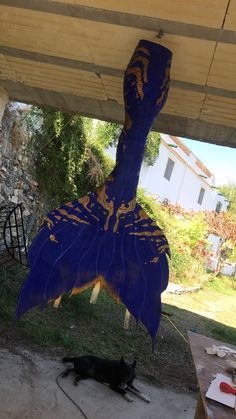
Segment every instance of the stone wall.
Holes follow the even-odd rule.
[[[8,104],[5,109],[0,130],[0,207],[12,204],[23,203],[23,210],[24,224],[26,233],[27,241],[31,241],[32,237],[35,233],[44,212],[38,189],[38,185],[34,178],[34,162],[33,153],[30,149],[29,144],[29,138],[23,122],[22,112],[15,104]]]

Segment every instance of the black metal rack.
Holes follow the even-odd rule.
[[[15,204],[10,204],[5,206],[0,207],[0,265],[9,264],[15,260],[23,265],[27,266],[27,251],[26,240],[23,217],[22,204],[14,205]]]

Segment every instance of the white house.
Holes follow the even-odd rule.
[[[152,195],[162,202],[166,200],[173,204],[178,204],[187,209],[192,209],[196,211],[206,210],[221,211],[226,210],[229,202],[223,195],[219,193],[215,184],[215,180],[214,176],[204,165],[179,138],[161,133],[161,141],[159,149],[159,155],[154,165],[150,166],[143,162],[140,175],[139,186],[145,189],[148,194]],[[111,158],[115,159],[116,149],[112,147],[107,150]]]
[[[192,209],[196,211],[205,210],[210,210],[223,211],[227,209],[228,201],[223,195],[219,193],[215,185],[215,180],[214,176],[204,165],[179,138],[161,133],[161,142],[159,150],[159,157],[153,166],[149,166],[143,163],[140,178],[140,184],[148,193],[153,195],[161,201],[167,200],[171,203],[178,204],[187,209]]]

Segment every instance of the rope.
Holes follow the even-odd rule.
[[[87,415],[85,413],[79,405],[78,403],[73,400],[63,388],[60,384],[58,379],[59,379],[60,375],[61,377],[64,371],[63,371],[59,373],[56,378],[56,382],[58,386],[60,389],[64,394],[77,408],[80,412],[84,418],[84,419],[88,419]]]
[[[165,313],[164,316],[165,317],[166,317],[174,328],[175,328],[178,333],[187,344],[188,345],[189,345],[188,341],[183,334],[178,328],[172,321],[169,316],[168,317]]]

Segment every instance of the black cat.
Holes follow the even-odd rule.
[[[75,373],[76,375],[74,380],[74,384],[77,385],[79,380],[84,379],[91,378],[102,383],[108,383],[112,390],[121,394],[129,401],[133,401],[127,393],[127,390],[133,392],[146,401],[151,401],[133,386],[133,381],[136,375],[135,374],[136,360],[131,364],[126,363],[122,356],[120,360],[112,360],[102,359],[95,356],[87,355],[73,358],[67,357],[62,358],[64,363],[70,362],[74,364],[74,368],[67,368],[63,374],[64,377],[71,373]]]

